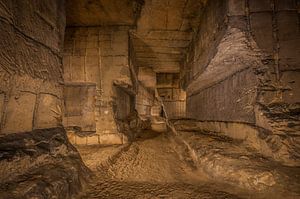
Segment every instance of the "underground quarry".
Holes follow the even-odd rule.
[[[0,0],[0,199],[300,199],[300,0]]]

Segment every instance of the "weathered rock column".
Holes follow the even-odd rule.
[[[21,132],[44,128],[56,127],[61,124],[62,116],[61,112],[62,108],[62,56],[61,52],[63,41],[65,21],[64,1],[9,1],[1,0],[0,3],[0,98],[0,132],[3,134]]]

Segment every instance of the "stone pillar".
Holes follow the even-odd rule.
[[[0,104],[0,132],[3,134],[30,131],[37,129],[55,127],[61,125],[62,115],[62,59],[61,52],[63,41],[65,21],[64,1],[5,1],[1,0],[0,5]]]

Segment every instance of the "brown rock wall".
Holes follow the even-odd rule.
[[[228,0],[224,16],[220,18],[220,13],[224,13],[224,8],[212,0],[206,9],[203,20],[200,24],[200,30],[191,46],[185,62],[185,72],[181,76],[187,91],[187,112],[189,117],[203,121],[240,122],[249,123],[269,130],[272,132],[267,141],[276,159],[287,164],[299,164],[299,141],[297,137],[299,133],[299,105],[300,101],[299,94],[299,46],[300,41],[299,26],[299,20],[296,1],[271,1],[267,0],[259,1],[250,1]],[[210,35],[206,40],[205,35]]]
[[[38,128],[43,128],[56,127],[61,123],[62,93],[60,82],[62,81],[62,63],[61,48],[63,43],[63,39],[65,23],[64,1],[21,1],[15,0],[11,1],[1,0],[0,5],[0,84],[1,101],[0,112],[1,125],[0,129],[1,133],[11,133],[27,131]]]

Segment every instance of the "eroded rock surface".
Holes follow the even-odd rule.
[[[299,167],[285,166],[271,158],[265,156],[244,140],[234,139],[223,134],[210,131],[201,130],[194,120],[181,120],[177,121],[173,121],[177,130],[178,137],[186,143],[198,169],[202,170],[205,173],[212,178],[238,186],[246,189],[264,193],[277,192],[279,198],[286,194],[286,197],[294,198],[295,197],[299,197],[300,180],[299,182]]]
[[[143,131],[140,138],[135,142],[126,146],[92,147],[79,147],[79,151],[83,157],[84,162],[90,167],[94,174],[94,177],[86,190],[80,197],[85,199],[98,198],[271,198],[295,198],[299,197],[299,168],[293,167],[284,167],[265,158],[263,156],[247,146],[243,146],[240,142],[227,137],[205,132],[196,132],[180,131],[176,137],[171,133],[156,133],[149,131],[147,132]],[[183,141],[187,145],[182,145]]]
[[[78,152],[69,142],[63,128],[50,128],[52,129],[35,130],[31,132],[1,135],[0,140],[0,198],[6,199],[23,198],[52,198],[65,199],[74,197],[83,187],[89,175],[89,169],[84,165]]]
[[[143,132],[143,136],[140,137],[138,141],[123,147],[119,146],[104,147],[96,149],[92,147],[79,147],[79,150],[83,157],[84,162],[94,171],[94,177],[86,191],[80,198],[92,199],[93,198],[241,198],[232,193],[221,184],[216,185],[203,181],[199,181],[196,177],[192,177],[191,173],[193,168],[190,162],[184,160],[178,155],[178,151],[182,150],[182,146],[176,144],[164,134],[159,134],[152,132]]]

